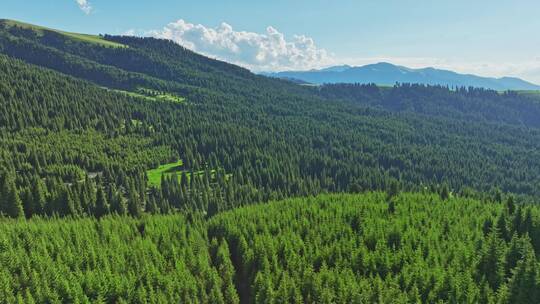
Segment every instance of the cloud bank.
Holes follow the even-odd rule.
[[[79,7],[85,14],[89,15],[92,11],[93,9],[89,1],[85,0],[76,0],[77,3]]]
[[[200,24],[193,24],[181,19],[167,25],[161,30],[147,32],[146,34],[153,37],[173,40],[187,48],[205,55],[240,65],[255,71],[273,71],[289,69],[302,69],[326,66],[333,63],[332,56],[324,49],[317,47],[313,39],[303,35],[296,35],[288,40],[283,33],[271,26],[267,27],[266,33],[259,33],[235,30],[231,25],[224,23],[214,29]],[[126,34],[134,34],[131,30]]]

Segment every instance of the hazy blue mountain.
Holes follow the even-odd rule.
[[[333,83],[373,83],[381,85],[392,85],[397,82],[402,83],[418,83],[423,84],[474,87],[479,87],[497,90],[540,90],[540,86],[531,83],[518,78],[505,77],[501,78],[495,78],[483,77],[467,74],[461,74],[451,71],[432,68],[414,69],[382,62],[358,67],[352,67],[347,65],[331,67],[319,70],[301,71],[289,71],[274,73],[263,73],[267,76],[303,81],[314,84]]]
[[[326,68],[319,70],[311,70],[313,71],[330,72],[342,72],[350,69],[354,67],[347,65],[341,65],[339,66],[334,66]]]

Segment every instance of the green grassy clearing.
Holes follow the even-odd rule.
[[[95,35],[84,34],[74,33],[65,32],[61,31],[57,31],[57,32],[74,39],[80,40],[86,42],[95,44],[99,44],[106,47],[120,48],[124,48],[128,46],[122,44],[106,40],[99,36]]]
[[[181,103],[185,101],[185,98],[166,92],[159,91],[145,88],[138,88],[137,91],[138,94],[145,96],[149,98],[154,98],[154,100],[165,101],[170,102]]]
[[[157,101],[155,98],[151,97],[145,95],[130,91],[119,90],[113,89],[109,89],[112,91],[130,96],[144,99],[148,101],[152,101],[153,102]],[[106,89],[108,89],[107,87]]]
[[[43,27],[12,20],[4,20],[0,20],[0,24],[2,24],[7,27],[11,27],[16,26],[27,29],[30,29],[34,31],[39,35],[43,35],[43,32],[46,31],[55,32],[76,40],[94,44],[98,44],[107,47],[119,48],[121,47],[123,48],[128,46],[122,44],[106,40],[101,37],[97,35],[93,35],[76,33],[66,32]]]
[[[150,186],[154,186],[159,187],[161,184],[161,176],[165,174],[173,174],[171,173],[177,172],[181,173],[181,168],[183,164],[183,160],[179,160],[179,161],[162,165],[161,164],[158,168],[152,169],[147,171],[148,183]]]
[[[518,91],[519,94],[523,95],[536,97],[540,97],[540,91],[538,90],[526,90],[522,91]]]
[[[159,92],[152,90],[139,88],[136,92],[105,88],[110,90],[130,96],[144,99],[148,101],[157,102],[162,102],[183,103],[185,100],[185,98],[168,93],[164,92]]]
[[[180,159],[179,161],[171,163],[161,165],[157,168],[153,169],[147,171],[148,183],[149,186],[157,187],[161,187],[161,177],[164,175],[172,175],[176,173],[179,179],[181,179],[182,174],[186,172],[186,176],[188,179],[188,183],[191,176],[191,172],[182,169],[183,163]],[[196,176],[204,175],[205,171],[203,170],[199,170],[192,173]],[[214,179],[215,177],[216,169],[210,170],[211,178]],[[230,178],[231,174],[226,174],[226,179]]]
[[[140,126],[142,125],[142,121],[140,120],[135,119],[131,119],[131,124],[135,126]]]

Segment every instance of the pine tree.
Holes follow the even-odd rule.
[[[128,192],[128,211],[130,215],[134,217],[138,217],[141,216],[142,212],[143,212],[139,198],[138,193],[134,187],[133,183],[130,183],[130,186]]]
[[[20,196],[23,204],[23,208],[26,218],[31,218],[33,214],[37,214],[34,210],[34,205],[35,201],[29,188],[23,188]]]
[[[65,205],[65,211],[64,215],[67,215],[78,216],[79,205],[78,201],[75,200],[69,188],[66,188],[64,192],[65,198],[64,197]]]
[[[526,208],[524,216],[522,221],[521,222],[521,226],[520,230],[521,234],[529,233],[529,235],[531,235],[533,231],[533,221],[531,208],[530,206]]]
[[[508,227],[507,213],[503,212],[499,217],[496,224],[497,231],[498,231],[502,239],[506,241],[510,241],[511,236]]]
[[[234,280],[235,270],[231,261],[229,248],[227,242],[223,239],[218,248],[217,253],[216,262],[218,269],[223,285],[223,289],[222,291],[224,295],[226,303],[239,303],[239,298],[234,285]]]
[[[151,197],[147,205],[147,210],[145,211],[151,214],[156,214],[160,213],[160,209],[157,204],[156,199],[153,197]]]
[[[529,249],[525,254],[524,258],[518,262],[518,264],[510,281],[509,286],[509,290],[508,303],[538,303],[538,299],[540,299],[540,285],[538,281],[539,271],[539,267],[534,252],[530,246]]]
[[[490,287],[496,291],[503,282],[505,275],[505,255],[506,255],[504,243],[497,235],[496,230],[490,233],[482,246],[480,260],[478,264],[478,274],[480,275],[479,279],[485,278]]]
[[[390,214],[394,214],[396,209],[395,203],[393,199],[389,201],[388,206],[388,213]]]
[[[400,189],[399,187],[399,183],[396,181],[392,181],[389,186],[387,193],[387,200],[390,200],[399,194]]]
[[[98,186],[96,197],[96,202],[95,213],[94,215],[99,218],[104,216],[108,214],[110,211],[110,207],[103,189],[101,186]]]
[[[32,214],[43,214],[46,203],[46,199],[47,195],[46,192],[45,185],[41,179],[40,180],[39,176],[35,176],[32,181],[32,185],[31,187],[33,203],[32,205],[33,207]]]
[[[261,272],[258,272],[255,278],[254,282],[253,291],[255,295],[255,303],[274,303],[274,288],[270,274],[265,274]]]
[[[25,216],[24,212],[22,202],[15,184],[15,179],[13,174],[8,174],[5,178],[0,197],[0,210],[9,217],[16,218]]]
[[[495,190],[494,196],[493,198],[494,202],[498,203],[502,203],[502,195],[503,195],[501,190],[498,188],[496,189]]]
[[[110,207],[110,212],[113,212],[120,215],[124,215],[127,214],[127,204],[126,200],[116,189],[115,185],[111,184],[108,188],[107,193],[107,200],[109,201]]]
[[[514,198],[511,194],[508,198],[506,202],[506,211],[507,211],[509,215],[514,215],[514,213],[516,209],[516,205],[514,199]]]
[[[444,184],[441,190],[440,194],[440,198],[443,200],[448,200],[450,197],[450,192],[447,184]]]
[[[219,208],[218,204],[216,200],[212,199],[208,204],[207,214],[207,218],[209,218],[215,215],[219,212]]]

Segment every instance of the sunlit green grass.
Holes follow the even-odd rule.
[[[524,90],[522,91],[518,91],[518,94],[529,97],[529,98],[535,102],[540,103],[540,91],[538,90]]]
[[[179,160],[179,161],[162,165],[161,164],[158,168],[152,169],[147,171],[148,183],[151,186],[159,187],[161,184],[161,176],[168,173],[171,174],[174,172],[181,172],[181,168],[183,164],[183,160]]]
[[[113,90],[113,91],[124,94],[134,97],[142,98],[149,101],[158,102],[162,102],[183,103],[185,100],[185,98],[168,93],[164,92],[159,92],[147,89],[139,89],[135,92],[131,91],[117,90]],[[149,92],[155,92],[150,94]]]
[[[538,90],[526,90],[522,91],[519,91],[517,92],[523,95],[531,96],[540,97],[540,91]]]
[[[11,27],[16,26],[27,29],[30,29],[34,31],[39,35],[43,35],[43,32],[46,31],[55,32],[76,40],[78,40],[89,43],[102,45],[102,46],[115,48],[122,47],[128,47],[122,44],[106,40],[99,36],[95,35],[83,34],[66,32],[48,28],[11,20],[4,20],[0,20],[0,24],[3,24],[4,26]]]
[[[86,42],[90,43],[99,44],[107,47],[120,48],[126,47],[128,46],[122,44],[106,40],[99,36],[95,35],[84,34],[74,33],[65,32],[61,31],[57,31],[57,32],[74,39],[77,39]]]
[[[162,176],[167,175],[177,174],[179,180],[184,172],[187,178],[188,182],[191,178],[191,172],[182,168],[183,164],[182,160],[179,161],[161,165],[157,168],[153,169],[147,171],[148,185],[152,187],[161,187],[161,180]],[[205,173],[205,170],[201,170],[193,172],[194,176],[199,176]],[[215,179],[216,170],[213,169],[209,171],[211,179]],[[231,174],[226,174],[226,179],[230,178]]]

